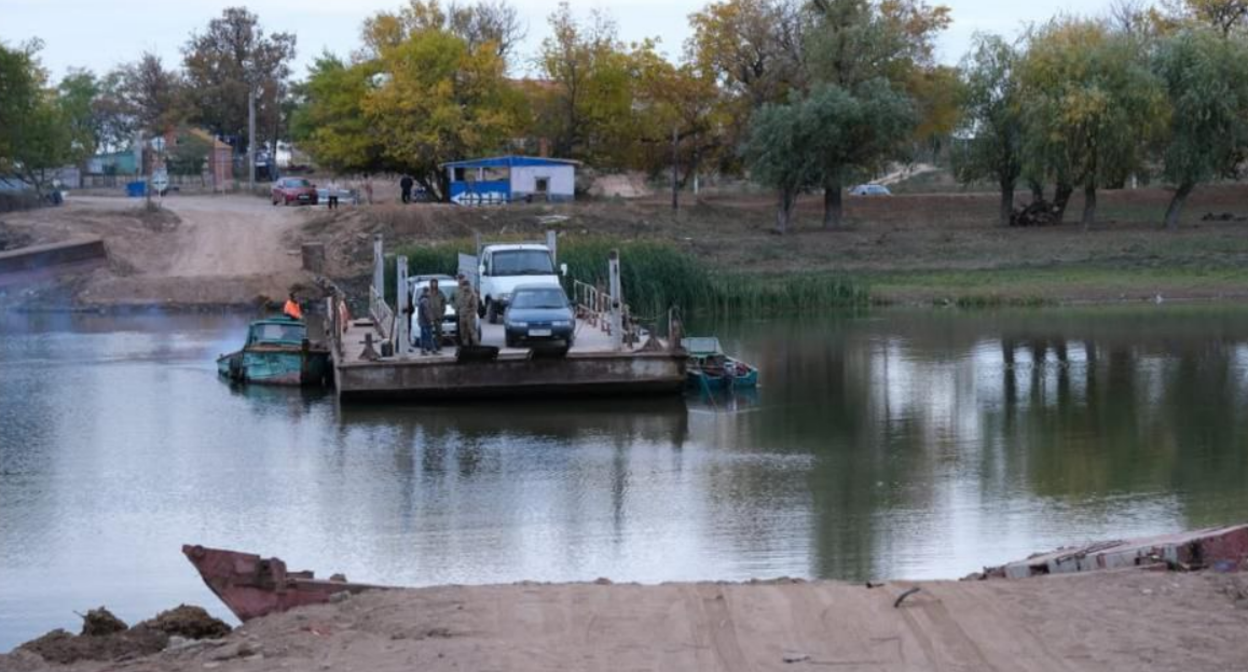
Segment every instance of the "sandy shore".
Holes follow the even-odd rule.
[[[159,672],[179,670],[348,670],[376,672],[424,670],[715,670],[989,670],[1031,672],[1086,670],[1241,670],[1248,653],[1248,579],[1238,575],[1126,571],[1008,581],[891,583],[874,588],[835,582],[689,583],[652,586],[595,584],[525,584],[473,587],[452,586],[368,593],[333,604],[306,608],[249,622],[224,639],[118,663],[81,662],[69,667],[50,666],[24,651],[0,657],[0,670],[129,670]],[[895,600],[913,586],[921,588],[894,608]]]

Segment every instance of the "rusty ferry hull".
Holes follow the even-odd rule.
[[[335,593],[359,593],[367,590],[386,589],[391,587],[347,582],[342,576],[316,580],[312,571],[288,572],[285,562],[277,558],[262,559],[259,555],[193,545],[184,545],[182,551],[197,570],[210,590],[242,621],[301,606],[327,603]]]
[[[1207,569],[1238,571],[1248,568],[1248,523],[1130,540],[1117,540],[1094,543],[1085,546],[1060,549],[996,567],[985,568],[982,577],[1015,579],[1043,575],[1134,568],[1181,571]]]
[[[377,362],[358,361],[337,363],[334,373],[338,394],[345,399],[458,399],[567,397],[576,396],[680,395],[685,381],[684,357],[661,353],[617,353],[572,352],[563,357],[550,359],[534,358],[522,353],[505,353],[489,362],[459,362],[454,356],[394,358]]]
[[[447,400],[608,396],[681,396],[686,380],[687,355],[682,349],[654,348],[614,348],[602,330],[579,321],[577,342],[570,350],[556,352],[506,346],[502,325],[481,324],[482,344],[492,351],[489,358],[459,357],[455,347],[446,347],[437,355],[422,355],[417,352],[383,357],[369,349],[385,339],[371,320],[359,320],[333,325],[332,373],[338,395],[345,400],[380,400],[403,399]]]

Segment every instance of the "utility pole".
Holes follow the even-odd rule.
[[[270,181],[276,180],[278,176],[277,164],[278,150],[278,140],[280,136],[281,126],[281,101],[283,92],[280,83],[275,89],[274,112],[274,120],[272,138],[272,145],[269,159],[267,176]]]
[[[672,208],[674,211],[679,209],[678,194],[678,127],[674,126],[672,133]]]
[[[255,101],[256,92],[254,88],[249,88],[248,95],[248,153],[247,157],[248,173],[248,185],[250,193],[255,191],[255,144],[256,124]]]
[[[622,286],[620,274],[620,263],[618,250],[614,249],[609,252],[608,269],[608,274],[610,298],[610,320],[612,349],[616,351],[620,350],[623,344],[622,293]]]
[[[398,317],[393,336],[395,340],[395,353],[401,359],[407,358],[411,343],[409,334],[411,314],[405,312],[409,304],[407,283],[408,273],[407,257],[401,255],[396,258],[396,304],[394,312]]]

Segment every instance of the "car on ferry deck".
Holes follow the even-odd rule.
[[[504,316],[505,343],[507,347],[520,347],[526,344],[557,342],[562,341],[569,350],[574,344],[576,323],[573,308],[561,286],[557,284],[543,283],[519,285],[514,289]]]

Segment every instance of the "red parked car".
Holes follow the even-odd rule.
[[[279,179],[273,186],[271,190],[271,198],[273,206],[279,204],[288,205],[292,203],[303,205],[318,205],[318,195],[315,185],[306,179],[289,177]]]

